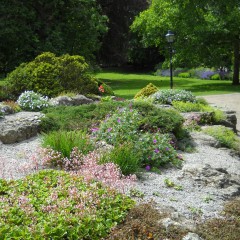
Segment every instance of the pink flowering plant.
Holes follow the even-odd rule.
[[[36,174],[28,176],[24,179],[13,181],[7,181],[0,179],[0,233],[1,239],[96,239],[101,239],[107,236],[111,228],[122,221],[126,215],[128,211],[135,203],[128,197],[119,193],[112,189],[105,187],[102,183],[94,181],[84,181],[82,177],[77,174],[72,174],[61,171],[51,170],[43,170]]]

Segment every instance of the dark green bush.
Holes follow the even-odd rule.
[[[143,117],[141,120],[140,124],[140,128],[146,131],[159,131],[162,133],[167,133],[171,132],[175,134],[176,135],[178,135],[179,131],[181,130],[184,119],[183,118],[177,111],[158,108],[154,105],[150,103],[144,102],[134,102],[132,106],[134,108],[138,110]]]
[[[8,87],[11,93],[16,96],[20,95],[23,91],[28,90],[32,90],[35,92],[40,93],[46,96],[55,96],[64,91],[73,91],[81,94],[85,94],[89,93],[94,94],[100,94],[97,81],[89,74],[89,65],[85,61],[83,57],[78,55],[72,56],[68,54],[63,55],[59,57],[55,56],[55,54],[47,52],[38,56],[31,62],[22,64],[9,74],[7,78],[6,77]]]
[[[159,90],[156,86],[151,83],[149,84],[138,92],[134,97],[135,99],[138,98],[142,98],[147,97],[153,94]]]

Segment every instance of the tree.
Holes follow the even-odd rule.
[[[168,29],[174,30],[176,37],[175,47],[177,51],[175,55],[175,60],[179,66],[186,66],[190,67],[197,66],[202,63],[208,66],[216,67],[225,66],[230,66],[233,58],[234,75],[233,76],[233,85],[239,85],[239,65],[240,57],[239,53],[240,39],[240,0],[220,0],[216,1],[212,0],[152,0],[150,7],[139,15],[135,20],[131,27],[132,31],[138,34],[141,38],[141,42],[146,46],[158,46],[162,52],[166,55],[167,47],[164,37]]]
[[[101,13],[101,9],[95,0],[1,0],[0,9],[0,72],[8,72],[20,63],[31,60],[39,54],[46,51],[50,51],[59,55],[67,53],[72,54],[78,54],[83,56],[88,60],[92,59],[94,54],[97,52],[101,44],[100,39],[103,34],[107,32],[106,22],[108,18]]]

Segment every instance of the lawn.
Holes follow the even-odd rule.
[[[165,77],[155,76],[149,73],[127,73],[119,71],[113,70],[115,71],[103,71],[96,74],[95,76],[111,86],[117,96],[122,97],[129,99],[133,98],[137,92],[148,84],[152,83],[161,89],[168,89],[170,85],[170,77]],[[205,80],[189,78],[184,78],[174,77],[173,80],[174,85],[174,89],[183,89],[191,91],[198,96],[205,95],[224,94],[229,93],[240,92],[240,86],[232,86],[231,81],[215,80]]]

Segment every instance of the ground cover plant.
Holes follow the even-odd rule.
[[[128,99],[132,99],[139,91],[147,85],[151,83],[160,89],[169,89],[170,83],[170,78],[166,77],[156,76],[151,73],[142,73],[122,71],[112,69],[114,70],[105,70],[94,75],[105,82],[111,86],[116,96],[123,97]],[[218,94],[240,92],[240,86],[232,86],[231,81],[219,80],[201,80],[193,78],[187,78],[173,77],[174,89],[184,89],[193,92],[195,96]]]
[[[1,239],[90,239],[100,239],[106,236],[112,227],[123,220],[127,212],[133,205],[133,201],[129,198],[119,193],[112,189],[108,189],[99,182],[92,181],[88,183],[84,181],[81,177],[61,171],[51,170],[45,170],[20,180],[12,181],[7,181],[0,179],[0,233]]]
[[[226,147],[240,151],[240,142],[235,133],[230,129],[226,127],[222,126],[212,126],[210,127],[205,127],[203,131],[211,136],[213,136],[222,146]]]

